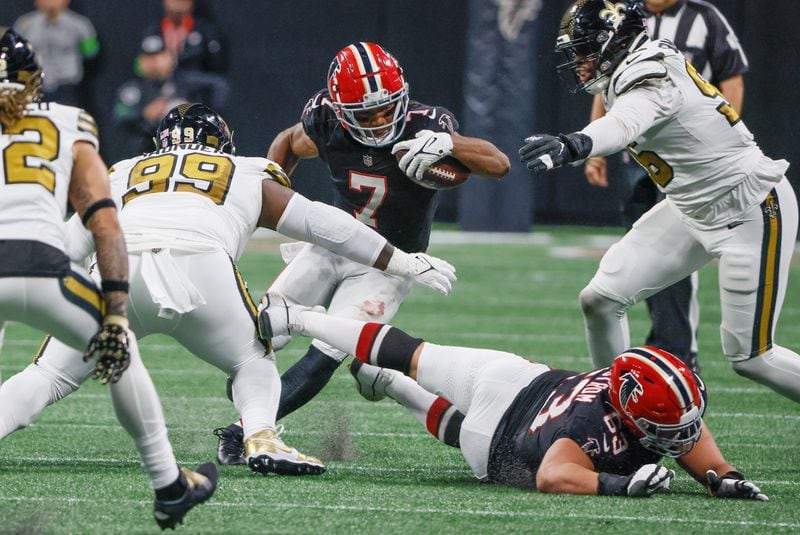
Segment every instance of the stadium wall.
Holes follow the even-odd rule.
[[[391,0],[326,2],[319,0],[197,0],[200,10],[210,13],[229,38],[231,52],[230,75],[234,90],[234,101],[225,116],[236,131],[235,139],[240,153],[250,155],[264,154],[273,136],[296,121],[307,98],[322,86],[331,56],[347,42],[372,39],[385,45],[404,64],[414,99],[449,107],[458,117],[462,117],[470,6],[482,3],[499,7],[541,3],[536,23],[541,33],[535,41],[539,83],[534,98],[534,129],[545,131],[571,131],[583,126],[589,114],[590,100],[586,95],[573,96],[564,91],[552,68],[556,58],[552,51],[559,19],[569,0],[436,0]],[[746,77],[745,120],[768,155],[795,162],[789,173],[796,190],[800,190],[800,144],[795,124],[800,71],[787,55],[800,48],[800,34],[796,30],[800,7],[796,0],[757,2],[742,0],[711,0],[728,18],[741,40],[750,61],[750,72]],[[96,115],[101,128],[103,156],[109,163],[129,155],[115,139],[109,118],[117,86],[133,76],[132,65],[139,46],[139,33],[146,22],[161,15],[160,0],[72,0],[72,8],[90,17],[99,32],[103,53],[96,85]],[[617,224],[617,212],[614,187],[603,189],[588,186],[580,169],[567,169],[533,181],[533,223]],[[297,189],[310,196],[325,200],[331,197],[324,166],[317,162],[303,162],[293,178]],[[0,25],[6,25],[33,8],[33,0],[3,0]],[[438,219],[449,221],[457,220],[457,191],[443,194]],[[516,154],[509,154],[516,166]],[[503,205],[492,208],[501,213]],[[463,132],[470,135],[468,123]]]

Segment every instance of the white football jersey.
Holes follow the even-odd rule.
[[[48,244],[61,250],[65,249],[65,220],[73,162],[73,144],[78,141],[86,141],[98,147],[97,129],[94,119],[82,109],[53,103],[32,103],[27,106],[24,117],[6,129],[0,126],[0,153],[4,156],[0,160],[0,239],[34,240]]]
[[[616,122],[618,129],[636,134],[627,149],[635,159],[648,170],[651,177],[681,211],[700,225],[715,225],[736,217],[755,204],[759,204],[780,179],[788,166],[784,161],[776,162],[764,156],[750,132],[731,105],[726,101],[717,88],[703,79],[670,41],[648,41],[633,51],[614,72],[603,96],[608,118]],[[601,132],[590,125],[586,130],[595,139],[611,132]],[[605,126],[615,123],[604,121]]]
[[[128,250],[132,252],[160,248],[168,248],[189,252],[208,252],[222,249],[235,259],[240,257],[248,240],[256,228],[261,213],[262,201],[261,183],[270,176],[264,171],[270,161],[263,158],[233,156],[199,144],[182,144],[121,161],[113,166],[110,174],[112,189],[120,210],[120,222],[125,234]]]

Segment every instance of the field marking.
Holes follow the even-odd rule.
[[[282,503],[268,503],[270,508],[290,510],[355,511],[355,512],[429,514],[486,517],[527,518],[551,519],[560,520],[565,518],[590,521],[628,521],[633,522],[695,524],[775,528],[800,528],[800,523],[759,521],[742,521],[718,519],[708,519],[673,517],[663,517],[605,514],[607,515],[570,513],[549,513],[537,511],[501,511],[459,508],[455,509],[443,508],[376,507],[363,504],[353,506],[341,504],[333,505]],[[0,496],[0,501],[47,503],[57,502],[69,504],[106,504],[103,500],[84,498],[54,497],[35,497],[27,498],[16,496]],[[248,501],[228,501],[215,499],[203,505],[203,507],[220,508],[262,508],[266,505],[262,502]],[[115,503],[120,503],[143,506],[150,506],[153,500],[115,499]]]
[[[140,465],[139,459],[133,456],[126,458],[60,457],[27,456],[10,458],[0,457],[0,462],[56,463],[61,462],[107,464],[109,465],[118,464]],[[431,470],[429,466],[418,468],[401,468],[381,466],[345,466],[339,463],[343,461],[328,461],[327,465],[329,473],[340,472],[373,473],[377,474],[386,473],[409,474],[430,474]],[[800,481],[792,480],[775,480],[755,479],[760,486],[770,485],[795,487],[800,485]],[[436,473],[471,475],[466,463],[462,468],[436,468]],[[689,475],[684,473],[680,473],[676,476],[677,480],[693,481]],[[197,459],[178,459],[179,464],[192,464]],[[241,470],[248,470],[242,466]]]

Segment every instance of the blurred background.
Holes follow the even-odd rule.
[[[208,77],[188,83],[214,89],[218,78],[224,82],[222,113],[234,130],[239,155],[263,156],[275,134],[297,122],[306,100],[324,84],[331,57],[351,41],[377,41],[394,54],[404,68],[413,99],[449,108],[460,121],[462,134],[489,138],[511,157],[513,171],[498,185],[474,178],[459,189],[442,193],[437,219],[468,230],[527,231],[539,223],[619,225],[619,209],[613,176],[609,189],[589,186],[579,166],[533,179],[519,163],[515,154],[525,136],[535,131],[572,132],[587,123],[592,99],[586,94],[569,94],[555,73],[554,42],[560,18],[569,0],[339,0],[330,3],[317,0],[195,0],[193,16],[207,22],[216,33],[223,65],[203,66]],[[800,18],[800,4],[795,0],[748,1],[744,0],[712,0],[735,30],[750,62],[745,78],[744,119],[767,155],[795,162],[788,176],[798,190],[800,151],[795,125],[800,70],[789,54],[800,47],[796,23]],[[86,108],[95,115],[100,127],[103,158],[110,164],[139,152],[126,132],[125,114],[135,108],[126,107],[142,84],[142,55],[158,54],[159,42],[144,42],[148,29],[159,28],[167,0],[38,0],[42,2],[69,3],[69,9],[87,18],[96,30],[98,48],[86,47],[86,71],[78,90]],[[318,160],[301,162],[293,178],[296,189],[311,197],[326,200],[330,194],[326,168]],[[19,17],[36,9],[33,0],[3,0],[0,25],[11,26]]]

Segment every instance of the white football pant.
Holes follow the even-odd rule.
[[[580,295],[590,354],[595,367],[609,366],[616,355],[624,351],[630,344],[626,312],[629,307],[692,273],[715,258],[719,260],[719,281],[722,317],[720,329],[723,351],[737,372],[765,385],[800,403],[800,355],[774,343],[773,337],[785,295],[791,260],[797,235],[798,215],[797,201],[790,183],[784,178],[762,204],[754,207],[727,226],[712,230],[702,230],[684,222],[685,217],[667,199],[658,204],[643,216],[624,237],[606,252],[594,277]]]
[[[12,277],[0,279],[0,321],[15,320],[59,337],[70,345],[62,345],[68,358],[63,364],[68,369],[81,369],[82,380],[86,379],[94,367],[94,361],[84,362],[82,356],[91,338],[98,332],[102,318],[100,311],[102,296],[83,268],[72,264],[72,274],[61,279],[32,277],[28,278]],[[129,331],[131,363],[118,382],[109,385],[114,408],[119,422],[133,439],[154,488],[164,487],[178,479],[178,467],[168,438],[160,402],[149,375],[140,358],[136,337]],[[0,385],[0,439],[17,429],[26,425],[49,403],[63,397],[60,378],[52,375],[50,370],[39,368],[36,362]]]
[[[386,323],[392,319],[411,290],[412,280],[387,274],[380,270],[357,263],[316,245],[305,244],[294,257],[291,252],[284,255],[287,265],[269,288],[267,292],[281,294],[290,301],[308,306],[326,306],[328,315],[359,320]],[[340,362],[348,355],[316,338],[311,343],[325,354]],[[274,341],[276,350],[289,341],[284,340],[282,344]],[[300,244],[289,244],[288,251]]]

